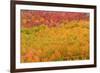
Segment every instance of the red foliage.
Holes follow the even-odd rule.
[[[45,24],[46,25],[51,26],[55,26],[64,21],[67,22],[65,21],[77,20],[84,19],[85,20],[89,20],[89,14],[88,13],[84,13],[80,12],[82,13],[76,12],[60,12],[46,11],[32,11],[24,10],[22,11],[21,12],[21,20],[22,18],[21,23],[23,27],[31,27],[35,25]]]

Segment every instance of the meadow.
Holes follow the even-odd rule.
[[[89,15],[87,13],[83,13],[65,12],[56,12],[38,11],[25,11],[23,10],[21,14],[21,63],[34,62],[40,62],[57,61],[62,61],[79,60],[84,60],[89,59],[89,25]]]

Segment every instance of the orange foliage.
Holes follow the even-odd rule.
[[[89,42],[89,17],[87,13],[83,13],[69,12],[57,12],[39,11],[22,11],[21,14],[21,22],[22,26],[21,31],[21,61],[22,63],[31,62],[41,62],[56,61],[60,61],[77,60],[82,60],[89,59],[89,49],[90,51]]]

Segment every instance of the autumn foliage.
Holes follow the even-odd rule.
[[[31,62],[38,62],[55,61],[61,61],[78,60],[82,60],[89,59],[89,14],[87,13],[68,12],[62,12],[44,11],[40,11],[22,10],[21,13],[21,61],[22,63]]]

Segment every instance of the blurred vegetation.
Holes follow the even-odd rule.
[[[21,28],[21,62],[25,62],[23,63],[30,62],[38,62],[55,61],[60,61],[77,60],[82,60],[89,59],[89,21],[82,20],[78,21],[72,20],[74,21],[66,22],[60,22],[62,23],[58,26],[54,27],[48,27],[47,25],[43,24],[36,26],[34,26],[30,28]]]

